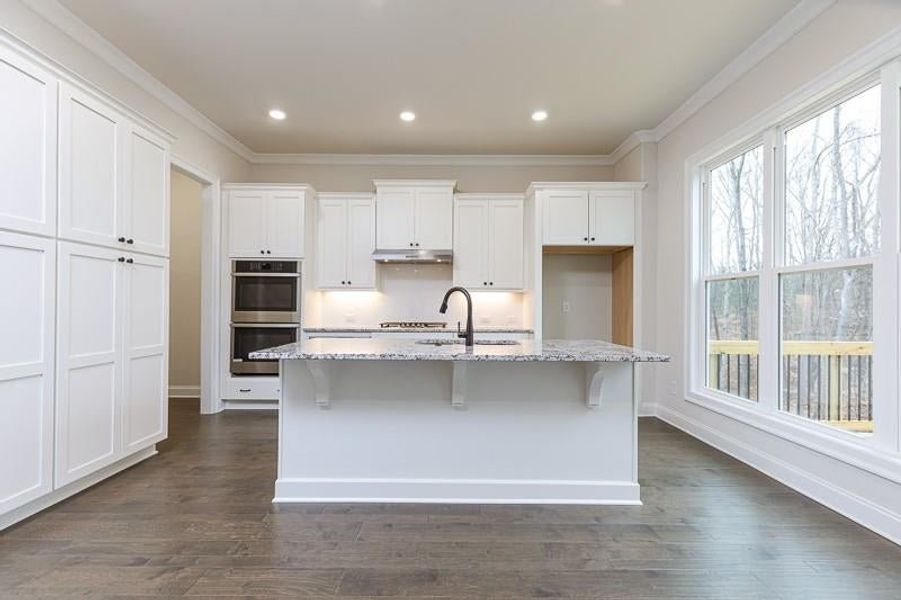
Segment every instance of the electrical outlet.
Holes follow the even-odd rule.
[[[562,303],[562,312],[565,313],[570,313],[571,311],[571,305],[569,301],[565,299]]]

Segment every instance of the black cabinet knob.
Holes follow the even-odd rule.
[[[126,240],[127,245],[128,244],[134,244],[134,240],[130,238]]]
[[[346,282],[345,281],[341,281],[342,286],[343,285],[346,285]]]
[[[587,242],[589,239],[588,237],[584,237],[583,240]]]
[[[596,238],[595,237],[591,237],[591,241],[595,241]]]
[[[347,282],[348,285],[351,285],[352,283],[349,279]]]
[[[266,252],[267,254],[271,254],[271,250],[267,250]]]
[[[487,286],[488,284],[488,282],[483,282],[483,286]]]
[[[416,243],[415,246],[418,247],[421,245],[418,243]]]
[[[126,261],[126,263],[131,264],[135,263],[134,262],[134,259],[130,258],[129,257]]]
[[[123,263],[125,262],[125,258],[124,257],[120,257],[116,260],[118,260],[118,262]]]
[[[262,254],[265,254],[265,250],[260,250],[261,255]]]
[[[123,243],[127,240],[126,239],[125,237],[119,237],[118,240],[118,242]]]
[[[494,285],[494,282],[489,282],[489,285],[492,286]]]
[[[412,247],[415,245],[413,244],[415,243],[411,242],[408,244]]]

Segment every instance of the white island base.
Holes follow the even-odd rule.
[[[307,360],[282,357],[278,471],[274,502],[373,502],[641,504],[637,476],[637,418],[633,384],[634,362],[499,362],[431,360]]]

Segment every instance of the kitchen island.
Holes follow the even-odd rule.
[[[446,338],[431,340],[367,339],[314,339],[252,353],[251,358],[280,360],[279,458],[274,502],[426,502],[640,504],[637,470],[637,416],[634,383],[635,363],[668,361],[666,356],[599,341],[477,340],[473,349]]]

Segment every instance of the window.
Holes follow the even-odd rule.
[[[763,166],[763,147],[757,146],[709,170],[706,180],[709,263],[707,268],[706,287],[708,358],[707,387],[750,400],[758,398],[758,320],[759,272],[762,260]]]
[[[784,266],[794,269],[780,271],[781,373],[780,410],[858,433],[873,432],[872,385],[873,325],[873,259],[879,248],[878,188],[881,158],[880,86],[874,86],[785,131],[784,226]]]
[[[722,407],[736,416],[759,415],[780,427],[817,428],[810,439],[821,439],[824,432],[862,441],[876,439],[884,421],[887,433],[897,438],[897,407],[880,413],[880,400],[897,401],[896,365],[882,362],[880,348],[891,358],[899,342],[898,269],[892,261],[899,242],[893,228],[882,229],[881,212],[896,214],[898,198],[884,198],[881,176],[898,177],[898,168],[884,169],[882,151],[887,138],[899,143],[901,132],[885,132],[881,120],[884,82],[876,77],[783,121],[772,121],[733,150],[711,160],[697,162],[693,226],[697,243],[693,248],[692,327],[703,334],[691,336],[690,397]],[[886,439],[876,445],[897,446],[897,439]]]

